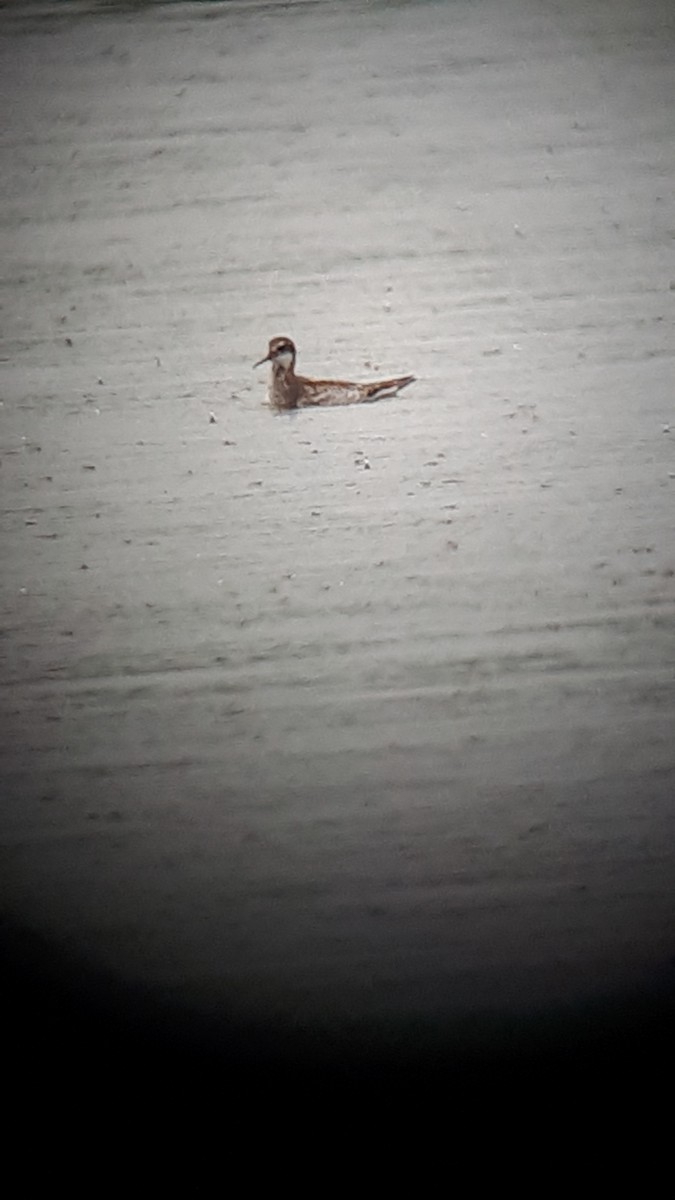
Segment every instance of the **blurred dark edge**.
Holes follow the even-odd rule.
[[[276,8],[286,9],[330,4],[333,0],[0,0],[0,9],[5,15],[14,13],[35,16],[76,15],[87,13],[126,12],[156,8],[182,8],[193,15],[196,8],[222,10],[228,7],[269,9]],[[396,3],[419,3],[421,0],[393,0]],[[378,0],[378,2],[393,2],[390,0]],[[427,4],[436,0],[424,0]]]
[[[467,1014],[447,1020],[355,1023],[347,1018],[318,1027],[267,1026],[262,1019],[233,1019],[223,1012],[206,1017],[169,1002],[151,991],[93,971],[67,950],[51,944],[34,932],[5,919],[0,921],[0,988],[5,1045],[11,1049],[17,1077],[39,1082],[58,1078],[119,1081],[161,1093],[166,1086],[245,1081],[319,1080],[329,1082],[404,1081],[411,1078],[463,1079],[519,1078],[584,1071],[606,1080],[609,1074],[664,1069],[672,1060],[675,993],[672,964],[664,979],[649,989],[564,1011],[525,1016]]]

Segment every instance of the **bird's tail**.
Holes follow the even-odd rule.
[[[369,402],[396,395],[401,390],[405,387],[414,382],[416,377],[412,375],[409,375],[364,385],[360,399],[361,402]]]

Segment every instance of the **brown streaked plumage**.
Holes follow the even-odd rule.
[[[368,383],[356,383],[338,380],[315,380],[295,375],[296,347],[289,337],[274,337],[269,343],[267,355],[257,363],[256,368],[269,360],[271,367],[268,394],[270,406],[278,410],[288,410],[312,406],[332,406],[372,402],[382,398],[393,396],[416,379],[410,375]]]

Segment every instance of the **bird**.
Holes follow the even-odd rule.
[[[257,368],[268,361],[271,365],[268,393],[269,404],[273,409],[280,411],[317,406],[333,406],[366,403],[393,396],[416,379],[410,375],[367,383],[357,383],[339,380],[314,380],[295,374],[296,348],[290,337],[280,336],[270,339],[267,354],[253,366]]]

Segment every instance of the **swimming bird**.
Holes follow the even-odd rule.
[[[332,406],[371,402],[395,395],[414,380],[414,376],[410,375],[367,383],[357,383],[339,380],[314,380],[295,374],[296,348],[291,338],[281,336],[270,339],[267,355],[253,366],[257,367],[268,361],[271,365],[268,393],[269,405],[279,411],[314,406]]]

